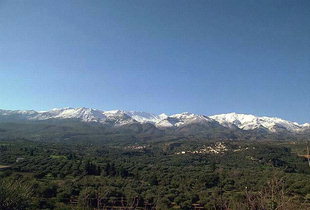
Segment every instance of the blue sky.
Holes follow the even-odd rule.
[[[169,0],[128,0],[124,1],[84,0],[45,1],[39,0],[0,0],[0,109],[27,109],[44,110],[56,107],[90,107],[106,110],[114,109],[133,110],[171,114],[185,111],[207,115],[230,112],[249,113],[258,115],[275,116],[299,122],[310,122],[310,1],[306,0],[295,1],[273,0],[258,1],[250,0],[239,1],[221,0],[205,1]]]

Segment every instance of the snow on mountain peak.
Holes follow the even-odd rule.
[[[236,126],[241,129],[246,130],[252,130],[262,128],[264,128],[272,132],[275,132],[279,130],[295,131],[299,131],[303,128],[298,123],[287,121],[279,118],[269,117],[258,117],[253,115],[247,114],[227,113],[229,114],[222,114],[210,116],[210,118],[214,119],[222,125],[226,127],[231,127]]]
[[[105,113],[103,114],[109,117],[122,116],[127,114],[123,111],[121,110],[108,110],[110,111],[106,111],[102,112]]]
[[[310,123],[305,123],[301,125],[304,129],[310,129]]]
[[[161,120],[167,118],[169,116],[164,113],[161,114],[157,116],[161,119]]]
[[[89,122],[102,122],[106,117],[101,111],[89,108],[83,108],[85,107],[79,108],[71,108],[67,107],[69,108],[61,108],[63,109],[57,108],[53,109],[49,111],[45,111],[39,112],[37,113],[39,114],[31,119],[38,120],[43,120],[55,118],[58,119],[81,119],[82,121]]]
[[[175,114],[170,116],[166,118],[165,118],[157,123],[155,124],[159,127],[177,127],[189,124],[200,123],[208,123],[214,120],[202,115],[198,115],[187,112],[183,112],[185,113]]]
[[[111,110],[109,111],[104,111],[103,113],[106,117],[107,115],[107,121],[115,123],[113,124],[119,126],[135,123],[138,122],[131,117],[124,111],[120,110]]]
[[[177,127],[193,124],[204,124],[208,125],[210,123],[216,122],[225,127],[230,128],[238,128],[244,130],[265,129],[272,132],[284,131],[297,132],[310,129],[310,123],[300,124],[273,117],[259,117],[254,115],[248,114],[229,113],[210,116],[199,115],[187,112],[185,112],[168,116],[169,115],[163,114],[157,115],[145,112],[135,111],[127,111],[117,110],[103,111],[84,107],[76,108],[67,107],[65,108],[55,108],[49,111],[19,110],[0,110],[0,116],[2,116],[6,119],[40,120],[55,119],[78,119],[85,122],[96,122],[115,125],[123,125],[135,123],[151,123],[160,128]]]
[[[163,119],[167,117],[168,116],[164,114],[158,115],[153,114],[145,112],[135,111],[126,111],[127,116],[128,115],[137,121],[141,123],[154,123],[158,122]]]

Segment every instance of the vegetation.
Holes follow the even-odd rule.
[[[18,139],[7,141],[0,141],[0,166],[11,166],[0,169],[0,209],[86,209],[119,207],[137,209],[250,209],[310,209],[310,171],[306,158],[298,155],[306,153],[306,142],[246,141],[220,141],[187,140],[175,138],[174,140],[143,143],[134,143],[126,142],[103,145],[75,143],[68,144],[64,143],[40,142]]]

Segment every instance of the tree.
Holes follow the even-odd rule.
[[[0,183],[0,209],[3,210],[8,210],[17,209],[21,210],[25,209],[30,206],[31,198],[32,191],[30,186],[18,180],[19,181],[6,180],[2,180]]]

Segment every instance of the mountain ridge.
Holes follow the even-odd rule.
[[[248,130],[264,129],[273,133],[286,131],[287,132],[297,133],[305,130],[310,129],[310,123],[298,124],[297,122],[293,122],[274,117],[261,117],[249,114],[228,113],[208,116],[195,114],[186,112],[170,115],[163,114],[157,115],[146,112],[117,110],[104,111],[97,109],[81,107],[82,108],[75,108],[67,107],[65,108],[56,108],[46,111],[24,110],[8,110],[0,109],[0,118],[4,119],[10,119],[11,116],[13,119],[32,120],[65,119],[77,119],[86,122],[94,122],[104,124],[111,124],[114,126],[119,126],[135,124],[142,124],[149,123],[160,129],[171,128],[177,128],[195,124],[204,125],[218,124],[226,128],[233,129]]]

